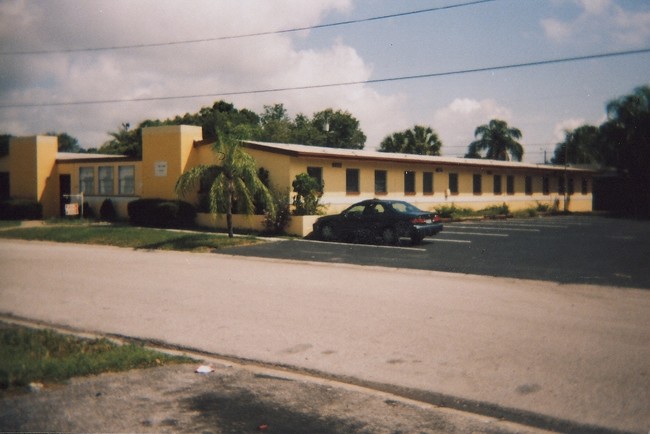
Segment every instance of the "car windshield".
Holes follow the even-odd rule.
[[[401,213],[422,213],[423,211],[411,204],[407,202],[397,201],[393,201],[395,202],[391,202],[391,205],[394,210]]]

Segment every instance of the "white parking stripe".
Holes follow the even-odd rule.
[[[458,243],[472,243],[472,241],[470,240],[464,240],[450,239],[446,239],[438,237],[436,239],[435,237],[434,243],[439,242]]]
[[[540,229],[517,228],[507,227],[493,227],[487,226],[471,225],[471,227],[467,226],[463,227],[464,226],[458,226],[454,225],[453,228],[456,229],[464,229],[466,228],[472,230],[478,229],[483,230],[490,230],[507,231],[511,231],[534,232],[540,232]]]
[[[510,235],[506,234],[499,234],[483,233],[463,232],[459,232],[444,230],[445,231],[441,233],[447,234],[466,235],[486,236],[499,237],[507,237]]]

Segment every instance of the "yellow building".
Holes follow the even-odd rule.
[[[375,197],[406,200],[425,210],[431,210],[444,205],[481,209],[491,205],[507,204],[512,211],[544,204],[563,210],[566,204],[569,211],[583,212],[592,210],[592,185],[595,171],[581,168],[474,159],[397,154],[249,141],[243,141],[242,145],[255,159],[258,166],[269,171],[272,186],[280,191],[290,191],[292,182],[298,174],[306,172],[322,181],[325,186],[321,200],[328,213],[335,213],[360,200]],[[197,164],[218,164],[218,156],[212,151],[211,142],[203,140],[201,127],[182,125],[143,128],[143,159],[112,155],[57,153],[57,137],[39,136],[12,138],[8,151],[0,154],[0,198],[28,199],[41,202],[45,218],[64,215],[64,205],[77,195],[83,194],[83,199],[97,215],[102,202],[107,198],[112,201],[120,217],[127,218],[126,205],[137,198],[178,199],[173,188],[180,175]],[[235,223],[253,228],[261,227],[261,217],[245,217]],[[198,224],[221,225],[204,215],[199,215]],[[296,227],[290,230],[302,236],[311,225],[306,223],[304,228]]]

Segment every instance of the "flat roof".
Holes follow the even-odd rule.
[[[320,147],[304,145],[275,143],[243,140],[242,144],[249,148],[297,157],[310,157],[317,158],[367,160],[402,163],[421,163],[438,165],[471,166],[485,168],[495,168],[528,170],[557,171],[568,170],[574,172],[593,173],[599,171],[592,168],[582,168],[560,165],[523,163],[519,162],[439,156],[431,156],[411,154],[394,153],[349,149]]]
[[[84,163],[101,162],[132,161],[141,161],[140,159],[123,155],[107,154],[83,153],[78,153],[58,152],[56,158],[57,162],[66,163]]]

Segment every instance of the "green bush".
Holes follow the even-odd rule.
[[[127,207],[130,222],[135,225],[152,227],[173,228],[193,227],[196,214],[196,209],[190,204],[186,202],[178,200],[150,199],[139,199],[129,203]]]
[[[323,206],[319,203],[323,190],[323,185],[317,179],[310,176],[306,173],[301,173],[297,175],[292,183],[293,191],[295,194],[293,201],[295,215],[318,215],[323,213]]]
[[[447,218],[456,219],[456,218],[472,216],[476,215],[476,212],[470,208],[465,208],[457,207],[453,203],[450,207],[445,205],[438,208],[438,211],[441,218]]]
[[[17,199],[12,199],[0,202],[0,220],[37,220],[42,218],[42,205],[36,201]]]
[[[282,234],[289,223],[291,218],[291,214],[288,189],[284,192],[272,191],[273,198],[275,205],[275,209],[273,212],[267,211],[264,214],[264,224],[266,231],[272,234]]]
[[[510,214],[509,208],[507,204],[503,203],[502,205],[495,205],[487,207],[481,210],[480,213],[481,214],[485,216],[508,215]]]
[[[117,214],[113,204],[111,200],[107,198],[103,201],[99,211],[100,215],[100,219],[104,221],[113,222],[117,220]]]

